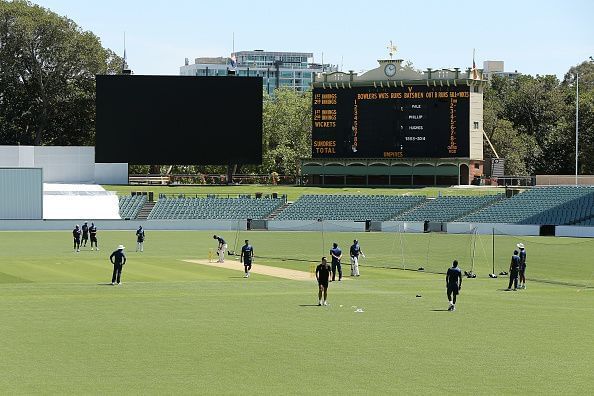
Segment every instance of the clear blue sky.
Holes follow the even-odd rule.
[[[386,47],[391,39],[398,47],[397,57],[412,61],[416,68],[469,67],[472,63],[472,50],[476,47],[476,64],[481,68],[483,60],[504,60],[506,70],[532,74],[555,74],[561,78],[570,67],[594,56],[594,0],[538,1],[461,1],[453,2],[441,0],[409,1],[303,1],[288,2],[263,0],[257,1],[193,0],[161,1],[119,0],[34,0],[33,2],[72,19],[85,30],[95,32],[105,46],[122,55],[124,31],[126,35],[128,63],[136,74],[178,74],[186,56],[193,63],[194,58],[202,56],[228,56],[232,50],[232,37],[235,32],[235,51],[259,49],[274,51],[295,51],[312,52],[319,63],[323,52],[325,62],[344,66],[343,70],[368,70],[377,66],[376,60],[388,57]]]

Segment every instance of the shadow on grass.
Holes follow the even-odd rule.
[[[447,309],[433,309],[430,311],[435,312],[449,312],[449,310]]]
[[[319,307],[319,305],[317,304],[301,304],[298,306],[303,307]]]

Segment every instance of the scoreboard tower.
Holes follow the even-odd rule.
[[[318,74],[313,84],[312,101],[312,159],[302,160],[302,173],[310,184],[360,185],[434,185],[469,184],[483,173],[483,89],[486,82],[482,77],[482,70],[468,69],[463,72],[458,68],[420,71],[402,65],[402,60],[379,60],[379,67],[363,74],[336,72]]]

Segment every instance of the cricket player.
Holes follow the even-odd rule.
[[[341,281],[342,277],[341,260],[342,256],[342,252],[337,243],[333,243],[333,247],[334,248],[330,249],[330,254],[332,258],[332,281],[336,281],[335,280],[336,271],[338,270],[339,279],[337,280]]]
[[[91,223],[91,225],[88,230],[89,230],[90,240],[91,251],[93,250],[93,246],[95,246],[95,248],[98,252],[99,251],[97,239],[97,227],[93,224],[95,223]]]
[[[81,230],[78,224],[76,224],[75,227],[72,232],[74,245],[74,250],[75,252],[79,252],[80,250],[81,236]]]
[[[143,228],[142,227],[140,225],[136,232],[137,240],[137,245],[136,249],[137,253],[138,251],[143,252],[143,245],[145,238],[145,233]]]
[[[126,262],[126,257],[124,253],[125,246],[119,245],[116,250],[110,256],[110,260],[114,267],[113,269],[111,285],[116,285],[114,284],[121,285],[121,274],[123,266]]]
[[[514,252],[511,259],[509,271],[510,271],[508,288],[505,290],[509,291],[512,290],[512,283],[514,287],[513,290],[516,291],[518,284],[518,275],[520,267],[520,258],[516,249]]]
[[[82,240],[81,242],[83,247],[87,247],[86,246],[88,239],[88,233],[89,231],[88,222],[85,221],[81,228],[82,230]]]
[[[350,248],[351,268],[351,276],[359,276],[359,256],[365,257],[362,251],[358,242],[358,240],[354,239],[353,244]]]
[[[321,262],[316,268],[316,278],[318,282],[318,293],[319,301],[318,306],[322,305],[326,306],[328,305],[327,298],[327,294],[329,282],[332,274],[332,270],[330,266],[327,262],[326,257],[322,257]]]
[[[517,286],[521,289],[526,289],[526,280],[525,276],[526,264],[526,251],[525,247],[523,243],[518,243],[517,246],[520,250],[518,256],[519,254],[520,259],[519,272],[519,286]]]
[[[218,262],[223,263],[225,259],[225,253],[228,246],[224,239],[223,238],[216,235],[213,235],[213,239],[217,239],[218,243],[217,252],[219,257]]]
[[[245,240],[245,245],[241,248],[240,263],[244,263],[245,278],[249,278],[252,265],[253,258],[254,252],[253,247],[249,244],[249,240]]]
[[[462,272],[458,266],[458,261],[454,260],[451,267],[448,270],[446,274],[446,284],[448,303],[449,301],[448,311],[455,311],[455,306],[457,298],[461,288],[462,280]]]

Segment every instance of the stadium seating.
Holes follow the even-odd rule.
[[[244,196],[237,198],[220,198],[213,196],[209,196],[205,198],[193,198],[181,197],[173,198],[162,196],[157,202],[155,206],[149,215],[148,219],[257,219],[263,219],[276,209],[284,204],[284,198],[251,198]]]
[[[594,216],[591,218],[576,222],[576,223],[572,225],[580,226],[586,226],[590,227],[594,226]]]
[[[279,214],[275,219],[282,220],[315,220],[319,219],[330,220],[347,220],[362,221],[366,220],[379,221],[387,220],[415,206],[419,205],[426,200],[426,196],[397,196],[375,195],[304,195]]]
[[[462,222],[495,223],[538,224],[548,224],[555,225],[572,224],[586,219],[594,213],[592,208],[594,191],[594,187],[574,186],[556,186],[554,187],[537,187],[516,195],[511,198],[499,200],[494,204],[457,220]]]
[[[479,196],[445,196],[428,199],[424,196],[404,195],[304,195],[282,211],[285,197],[273,198],[267,196],[260,198],[253,198],[249,195],[241,195],[236,198],[223,198],[213,195],[191,198],[182,195],[173,198],[161,195],[147,219],[267,219],[271,213],[281,210],[274,220],[318,220],[383,221],[387,220],[406,221],[497,223],[528,224],[573,225],[594,226],[594,187],[577,186],[534,187],[510,198],[505,198],[503,194]],[[121,218],[136,219],[147,199],[146,195],[120,197],[119,205]]]
[[[136,195],[134,196],[128,196],[120,197],[119,202],[119,211],[121,219],[135,219],[143,206],[147,200],[147,195]]]
[[[576,225],[584,222],[586,223],[594,217],[594,193],[591,193],[574,199],[522,221],[523,224],[539,224],[562,225]]]
[[[395,217],[394,220],[399,221],[419,221],[442,222],[452,221],[482,208],[504,198],[502,193],[497,195],[473,196],[444,196],[433,199],[427,199],[423,204]]]

